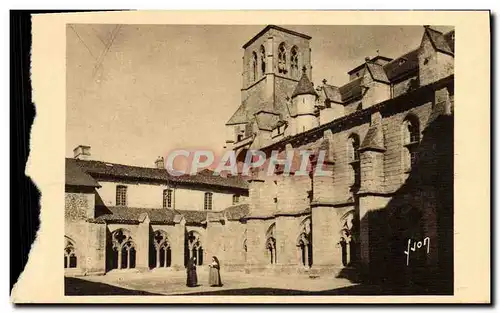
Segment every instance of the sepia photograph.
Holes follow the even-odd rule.
[[[486,11],[138,11],[32,14],[31,85],[35,115],[31,126],[24,174],[39,193],[40,223],[26,263],[11,290],[12,303],[193,304],[301,304],[374,304],[491,303],[490,104],[490,14]]]
[[[421,25],[417,26],[349,25],[190,25],[68,24],[66,30],[66,118],[64,287],[66,295],[453,295],[453,226],[454,58],[455,34],[453,25]]]

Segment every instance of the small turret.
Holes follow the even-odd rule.
[[[291,97],[293,106],[295,110],[296,128],[296,133],[300,133],[318,126],[319,123],[315,107],[316,100],[318,96],[314,88],[313,84],[309,79],[306,73],[306,68],[304,65],[302,75]]]

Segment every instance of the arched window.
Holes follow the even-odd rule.
[[[124,229],[118,229],[111,234],[112,239],[113,261],[113,268],[118,269],[124,269],[135,268],[136,262],[136,248],[129,231]]]
[[[202,246],[201,237],[199,233],[195,231],[191,231],[187,233],[186,242],[187,249],[186,258],[186,265],[188,260],[192,257],[196,257],[196,265],[203,265],[203,256],[204,250]]]
[[[287,61],[286,48],[284,43],[282,43],[279,45],[278,52],[278,72],[282,74],[286,74],[288,72],[287,67]]]
[[[260,49],[261,67],[261,75],[264,76],[266,71],[266,59],[265,50],[264,46],[261,46]]]
[[[257,75],[258,61],[257,54],[254,52],[252,52],[252,80],[256,81],[255,80],[257,79]]]
[[[171,261],[172,257],[170,241],[169,240],[166,232],[161,230],[156,230],[153,234],[153,244],[155,251],[155,259],[153,263],[156,268],[169,267],[171,266]]]
[[[64,259],[64,268],[76,268],[77,266],[77,257],[74,242],[70,239],[67,237],[65,237]]]
[[[403,148],[403,157],[402,163],[404,172],[406,173],[410,171],[412,167],[416,162],[417,158],[417,150],[420,139],[420,131],[419,122],[417,118],[413,115],[409,115],[403,122],[402,128]]]
[[[297,78],[299,75],[299,60],[298,49],[295,45],[291,50],[291,60],[290,58],[291,73],[292,77],[293,77]]]
[[[352,134],[348,139],[347,152],[347,157],[353,171],[353,187],[356,187],[360,185],[360,159],[359,150],[360,142],[359,138],[356,134]]]
[[[277,262],[276,244],[275,233],[275,223],[273,223],[269,228],[267,232],[266,233],[266,249],[267,255],[269,262],[269,264],[276,264]]]
[[[340,220],[341,224],[340,239],[339,243],[341,247],[342,263],[345,266],[352,265],[357,259],[356,249],[357,247],[357,223],[355,219],[355,210],[349,210],[348,212],[344,213]]]
[[[306,218],[301,224],[299,235],[297,239],[297,244],[299,255],[301,265],[307,267],[311,267],[313,263],[312,256],[313,256],[312,251],[312,241],[311,222],[310,218]]]

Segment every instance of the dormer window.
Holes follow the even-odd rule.
[[[402,64],[406,63],[406,59],[402,58],[400,60],[399,58],[398,64],[400,65],[404,65]]]
[[[232,201],[233,205],[238,204],[240,200],[240,195],[233,195],[233,197]]]

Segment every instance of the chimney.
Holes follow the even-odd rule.
[[[80,145],[73,150],[75,159],[84,160],[89,160],[91,155],[90,149],[92,148],[90,146]]]
[[[156,161],[155,162],[155,167],[161,169],[165,169],[164,160],[164,158],[162,157],[158,157]]]

